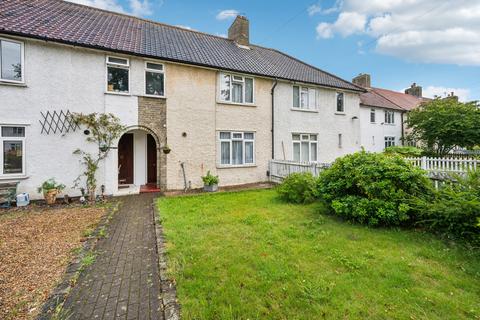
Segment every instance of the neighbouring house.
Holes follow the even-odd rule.
[[[404,145],[404,137],[408,130],[405,125],[405,121],[409,111],[417,107],[427,99],[422,97],[422,87],[414,84],[403,93],[391,90],[373,87],[371,85],[371,76],[368,74],[360,74],[352,80],[353,83],[366,89],[366,92],[360,95],[360,121],[361,143],[362,147],[367,151],[376,152],[382,152],[386,147],[400,145]]]
[[[276,50],[253,45],[249,40],[249,20],[239,15],[228,31],[228,39],[125,15],[58,0],[25,1],[21,0],[1,0],[0,5],[0,118],[2,151],[0,155],[0,181],[19,181],[19,192],[30,192],[32,198],[40,197],[35,190],[44,180],[53,177],[67,185],[66,193],[77,196],[80,191],[72,188],[73,182],[82,171],[78,156],[71,153],[78,148],[95,153],[94,145],[84,142],[89,132],[75,126],[69,121],[71,113],[113,113],[127,128],[101,165],[98,174],[98,186],[104,185],[105,194],[139,193],[141,186],[151,186],[166,190],[202,187],[201,177],[209,170],[220,177],[220,185],[237,185],[268,180],[268,161],[273,157],[330,161],[339,155],[359,149],[359,95],[363,89]],[[167,144],[172,152],[165,154]]]

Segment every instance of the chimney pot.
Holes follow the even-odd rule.
[[[371,78],[369,74],[364,73],[360,73],[358,76],[352,79],[352,82],[356,85],[366,88],[370,88],[371,86]]]
[[[411,86],[410,88],[405,89],[405,94],[407,94],[418,97],[418,98],[422,98],[423,97],[422,92],[422,87],[420,86],[416,86],[418,85],[414,82]]]
[[[228,30],[228,38],[236,42],[237,44],[247,46],[249,45],[249,20],[244,16],[238,15]]]

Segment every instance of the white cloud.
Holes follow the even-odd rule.
[[[181,25],[174,25],[177,27],[189,30],[195,30],[190,27],[191,26]]]
[[[128,8],[126,8],[120,4],[118,0],[66,0],[68,1],[85,5],[107,10],[116,12],[123,13],[131,14],[137,16],[145,16],[153,14],[151,0],[128,0]],[[154,2],[157,6],[161,6],[163,4],[163,0],[158,0]]]
[[[411,61],[433,63],[442,63],[462,65],[480,65],[480,1],[460,0],[439,2],[435,0],[371,0],[367,1],[351,0],[345,0],[339,3],[340,12],[336,20],[332,23],[321,22],[317,27],[318,38],[331,38],[338,34],[345,37],[354,34],[363,34],[374,38],[377,52],[399,57]]]
[[[429,86],[423,89],[423,96],[425,97],[434,98],[435,96],[444,97],[451,94],[452,92],[457,96],[458,96],[460,101],[464,102],[469,101],[470,94],[470,90],[465,88],[454,88],[439,86]]]
[[[224,20],[234,18],[238,15],[239,15],[239,12],[237,10],[231,9],[226,9],[228,10],[223,10],[218,13],[216,17],[217,20]]]
[[[321,6],[318,4],[313,4],[307,8],[308,15],[311,16],[315,15],[315,14],[323,12]]]

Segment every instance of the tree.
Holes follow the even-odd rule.
[[[88,128],[89,134],[86,138],[87,142],[95,143],[98,147],[98,152],[95,154],[91,154],[79,149],[75,150],[74,153],[82,157],[81,163],[85,166],[85,171],[76,178],[75,185],[77,187],[82,177],[85,177],[86,181],[86,188],[91,202],[95,201],[95,191],[97,187],[96,173],[99,167],[100,162],[107,157],[108,153],[113,142],[120,137],[125,128],[124,126],[120,124],[120,120],[112,114],[101,114],[93,113],[85,115],[76,113],[72,117],[74,122],[79,126],[84,126]]]
[[[428,151],[435,153],[439,156],[443,156],[449,153],[454,147],[471,148],[480,144],[480,109],[477,102],[460,103],[455,99],[443,99],[438,98],[423,104],[420,107],[409,112],[406,124],[412,130],[407,139],[418,141],[424,144]]]

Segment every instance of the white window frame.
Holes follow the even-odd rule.
[[[386,148],[392,146],[396,146],[396,140],[395,136],[385,136],[384,139],[384,147]]]
[[[395,112],[391,110],[385,110],[385,124],[394,125],[395,123]]]
[[[25,46],[24,42],[7,38],[1,37],[0,38],[0,42],[4,41],[9,42],[20,44],[21,50],[21,68],[22,78],[20,81],[14,80],[5,79],[1,78],[1,53],[0,56],[0,82],[8,83],[23,84],[25,83]],[[0,49],[1,51],[1,46]]]
[[[370,111],[370,123],[376,123],[376,110],[375,108],[371,108]],[[372,119],[372,114],[373,116],[373,122]]]
[[[316,88],[309,87],[298,85],[293,85],[292,88],[292,109],[295,110],[304,110],[317,111],[318,109],[318,93]],[[298,107],[295,106],[295,103],[294,98],[295,100],[294,92],[295,88],[298,88]],[[307,101],[306,106],[302,105],[302,92],[305,92],[307,97]],[[311,102],[311,92],[313,92],[313,96],[315,97],[315,101],[312,107]]]
[[[130,59],[128,58],[116,56],[106,56],[105,77],[105,92],[109,94],[126,95],[130,95],[131,87],[130,65]],[[108,66],[121,69],[126,69],[128,72],[128,91],[124,92],[109,91],[108,88]],[[109,58],[119,59],[126,60],[127,64],[122,64],[109,61]]]
[[[144,91],[145,96],[151,97],[164,98],[166,97],[166,79],[165,64],[157,62],[151,61],[145,61],[144,80],[144,87],[145,93]],[[147,72],[164,74],[163,75],[163,95],[157,95],[147,94],[146,92],[147,76]],[[162,70],[148,68],[148,63],[153,64],[160,65],[162,66]]]
[[[218,101],[222,103],[242,105],[255,105],[255,78],[250,76],[241,75],[232,73],[220,72],[218,79]],[[232,99],[233,84],[234,82],[243,84],[242,97],[242,102],[233,102]],[[229,100],[224,100],[221,94],[223,77],[226,75],[230,76]],[[246,83],[245,79],[252,79],[252,102],[245,102],[245,96],[246,92],[245,87],[246,87]],[[234,77],[241,78],[240,80],[235,80]]]
[[[238,131],[222,130],[218,130],[217,133],[218,144],[217,151],[217,167],[241,167],[256,166],[256,131]],[[232,141],[242,141],[242,164],[233,164],[233,145]],[[229,142],[229,153],[230,155],[229,164],[223,164],[221,161],[221,142]],[[246,151],[245,146],[246,142],[253,142],[253,162],[249,163],[245,163]],[[221,138],[221,133],[230,133],[230,138],[228,139]],[[245,133],[249,133],[253,134],[253,139],[245,139]],[[234,138],[234,134],[241,134],[241,138]]]
[[[292,158],[290,159],[294,160],[295,158],[295,154],[294,150],[295,148],[295,144],[298,144],[300,148],[300,161],[301,163],[306,162],[315,163],[313,162],[318,162],[318,133],[303,133],[293,132],[292,135]],[[301,146],[302,142],[308,142],[308,154],[309,152],[308,160],[304,159],[302,159],[302,151]],[[315,144],[316,154],[316,158],[314,161],[312,158],[311,147],[312,149],[312,144]],[[297,136],[295,135],[299,135],[300,140],[294,140],[294,136]],[[314,136],[317,138],[314,140],[312,140],[312,136]]]
[[[0,178],[7,178],[12,179],[20,177],[24,177],[26,174],[26,141],[27,131],[25,125],[9,124],[2,124],[0,127],[0,145],[1,149],[0,156]],[[4,141],[9,141],[16,142],[18,141],[22,143],[22,173],[4,173]],[[2,127],[20,127],[24,129],[24,137],[3,137],[2,132]]]
[[[336,92],[335,95],[335,113],[340,114],[345,114],[345,93],[343,92]],[[342,110],[339,110],[338,107],[338,96],[341,95],[343,96],[342,103]]]

